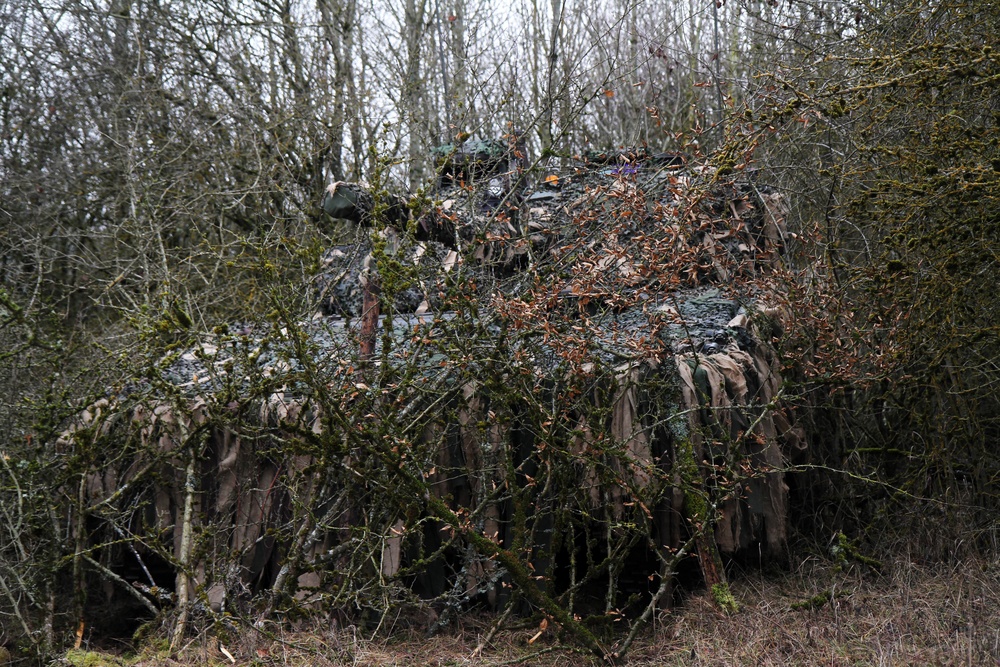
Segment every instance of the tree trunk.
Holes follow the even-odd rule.
[[[408,178],[410,191],[416,192],[423,183],[425,176],[427,111],[425,107],[426,90],[421,67],[426,18],[426,0],[406,0],[403,25],[406,56],[401,112],[405,119],[408,147]]]
[[[181,533],[180,548],[178,556],[178,571],[176,577],[176,585],[177,607],[179,614],[173,629],[170,647],[171,654],[179,649],[185,634],[189,612],[191,588],[191,581],[188,573],[190,568],[193,526],[194,500],[196,483],[195,470],[196,454],[191,451],[185,472],[185,497],[183,513],[180,529]]]

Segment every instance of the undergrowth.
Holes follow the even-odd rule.
[[[976,665],[995,664],[1000,657],[1000,563],[984,559],[927,567],[901,559],[886,565],[882,572],[861,568],[843,568],[826,559],[808,559],[786,575],[743,572],[733,578],[729,589],[740,610],[733,615],[722,613],[708,591],[696,592],[673,609],[664,609],[636,643],[625,664],[637,666],[674,665],[728,666],[733,665]],[[323,627],[273,628],[233,635],[225,645],[215,637],[199,636],[172,660],[150,648],[126,659],[134,667],[173,667],[198,664],[232,664],[223,651],[230,653],[238,664],[303,666],[476,665],[495,667],[502,665],[599,665],[600,660],[561,643],[559,627],[537,617],[510,622],[485,645],[480,645],[496,619],[479,613],[457,617],[444,633],[429,639],[417,628],[404,628],[401,618],[385,620],[393,631],[372,636],[358,626],[333,623]],[[107,658],[103,664],[125,664],[121,658]],[[804,604],[821,598],[824,604]]]

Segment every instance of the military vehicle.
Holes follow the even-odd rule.
[[[669,604],[675,572],[693,558],[707,586],[726,586],[721,557],[749,550],[781,555],[787,537],[788,495],[784,467],[808,446],[783,395],[774,341],[781,333],[781,309],[759,285],[780,268],[785,239],[783,199],[745,173],[725,176],[687,156],[632,149],[585,154],[558,170],[531,163],[517,138],[450,145],[435,152],[439,178],[429,194],[417,197],[370,191],[359,184],[333,183],[323,197],[323,212],[357,228],[357,242],[329,249],[316,284],[317,315],[309,320],[233,328],[202,337],[198,345],[165,360],[160,387],[137,400],[107,401],[88,410],[63,433],[66,442],[97,429],[119,429],[138,439],[134,459],[89,481],[94,503],[112,505],[130,494],[149,503],[145,521],[156,527],[181,580],[194,584],[210,610],[256,608],[263,617],[288,604],[300,609],[361,609],[381,604],[430,605],[438,619],[475,601],[502,604],[512,591],[551,614]],[[214,538],[196,554],[181,551],[191,531]],[[183,456],[199,433],[196,480]]]

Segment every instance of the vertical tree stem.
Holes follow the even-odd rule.
[[[182,532],[181,537],[178,571],[176,580],[178,617],[173,630],[170,648],[171,653],[176,652],[179,648],[185,634],[189,612],[190,592],[191,583],[189,573],[193,526],[193,512],[195,488],[195,464],[196,456],[193,449],[190,454],[185,473],[185,497],[182,521],[180,528]]]

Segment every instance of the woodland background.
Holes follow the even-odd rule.
[[[117,455],[107,441],[68,452],[57,441],[69,418],[113,389],[137,383],[168,350],[228,322],[303,321],[315,311],[313,282],[323,252],[346,233],[321,216],[319,197],[332,180],[362,181],[393,191],[423,192],[434,180],[430,149],[468,135],[485,138],[523,132],[533,169],[568,162],[586,150],[638,145],[695,156],[725,173],[742,172],[783,192],[789,204],[789,269],[776,283],[791,314],[781,348],[790,399],[800,408],[816,454],[798,469],[792,520],[799,546],[824,544],[841,531],[881,558],[904,551],[928,562],[996,553],[1000,364],[996,287],[1000,282],[1000,10],[993,3],[952,1],[608,1],[343,0],[212,2],[6,0],[0,4],[0,387],[0,640],[40,655],[67,643],[84,599],[63,599],[60,589],[88,551],[73,528],[85,503],[74,492],[80,478]]]

